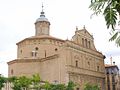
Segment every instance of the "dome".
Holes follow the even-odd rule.
[[[49,22],[47,18],[45,16],[43,11],[42,10],[40,17],[35,21],[38,22],[44,21]]]
[[[37,19],[36,22],[43,21],[49,22],[47,18],[45,17],[41,17]]]

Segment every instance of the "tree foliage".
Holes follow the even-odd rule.
[[[31,79],[32,83],[33,89],[38,90],[42,88],[41,82],[42,82],[39,74],[34,74]]]
[[[66,90],[74,90],[75,85],[76,84],[71,81],[69,82],[68,83]]]
[[[47,90],[51,90],[52,88],[51,84],[50,84],[47,80],[43,86],[43,89]]]
[[[42,90],[40,89],[49,90],[74,90],[75,85],[72,81],[68,82],[68,85],[62,84],[50,83],[47,81],[42,81],[39,75],[40,74],[35,74],[31,77],[27,77],[25,76],[16,77],[14,76],[9,78],[1,77],[0,78],[0,90],[3,88],[5,83],[7,82],[12,83],[12,87],[10,87],[14,90]]]
[[[2,90],[3,86],[4,88],[4,83],[8,82],[7,81],[7,78],[6,78],[2,76],[0,76],[0,90]]]
[[[111,36],[110,41],[114,41],[115,39],[115,43],[119,46],[120,46],[120,37],[119,33],[120,33],[116,28],[116,23],[117,25],[118,16],[120,19],[120,0],[91,0],[91,4],[90,4],[89,8],[94,12],[93,15],[98,15],[102,13],[104,16],[106,23],[106,25],[108,29],[111,28],[113,33],[111,33],[112,37]],[[120,21],[119,22],[120,24]],[[120,26],[119,27],[120,29]]]
[[[50,87],[52,87],[48,90],[66,90],[66,88],[65,84],[51,84]],[[47,90],[47,89],[46,88],[46,90]]]
[[[12,82],[13,86],[12,87],[13,90],[29,90],[29,86],[31,85],[31,79],[25,76],[20,76],[22,77],[13,77],[9,78],[9,81]]]
[[[84,90],[100,90],[100,87],[97,85],[93,85],[88,83],[86,84],[85,85]]]

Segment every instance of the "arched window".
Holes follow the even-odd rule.
[[[11,69],[11,75],[13,75],[13,69]]]
[[[82,38],[82,44],[84,47],[84,38]]]
[[[87,47],[87,39],[85,39],[85,47]]]

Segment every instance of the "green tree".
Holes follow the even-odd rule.
[[[97,85],[92,85],[88,83],[86,85],[85,83],[84,90],[100,90],[100,87]]]
[[[50,90],[66,90],[66,88],[65,84],[51,84],[51,86]]]
[[[20,78],[19,76],[19,81],[20,85],[23,90],[29,90],[29,86],[31,85],[31,79],[25,76],[21,76]]]
[[[31,79],[32,81],[32,85],[35,90],[40,90],[42,87],[41,83],[42,83],[41,79],[39,74],[34,74]]]
[[[13,82],[18,79],[16,78],[18,77],[15,76],[7,78],[8,82],[12,83]]]
[[[75,83],[74,83],[71,81],[69,81],[67,86],[66,89],[67,90],[74,90],[75,85],[76,87]]]
[[[93,85],[93,89],[91,90],[100,90],[100,87],[97,85]]]
[[[54,83],[56,84],[51,84],[48,82],[45,83],[43,87],[44,87],[45,90],[74,90],[75,84],[71,81],[67,83],[69,84],[68,85],[62,84],[58,84]]]
[[[9,77],[8,80],[8,82],[12,83],[13,85],[11,88],[14,90],[22,90],[20,89],[21,87],[19,81],[17,77],[13,76],[14,77]]]
[[[118,17],[119,19],[120,17],[120,0],[91,0],[91,3],[89,7],[92,11],[93,10],[94,13],[93,14],[97,15],[102,13],[104,16],[106,23],[106,25],[108,29],[111,28],[112,30],[112,34],[111,32],[112,38],[111,36],[110,41],[114,41],[115,39],[115,43],[119,46],[120,46],[120,34],[119,36],[120,32],[115,29]],[[120,24],[120,19],[118,23]]]
[[[3,86],[4,88],[4,83],[8,82],[7,81],[7,78],[6,78],[2,76],[0,76],[0,90],[2,90]]]
[[[47,80],[43,86],[43,89],[47,90],[51,90],[51,88],[52,88],[50,83],[49,83]]]
[[[20,76],[22,77],[13,77],[9,78],[9,81],[12,82],[13,86],[12,89],[15,90],[29,90],[29,86],[31,85],[31,79],[25,76]]]
[[[12,81],[13,86],[12,87],[13,90],[22,90],[21,87],[20,82],[19,84],[19,80],[15,79],[17,80]]]
[[[75,85],[72,81],[68,82],[68,85],[62,84],[55,84],[57,83],[53,84],[52,84],[47,81],[42,81],[39,75],[40,74],[34,74],[31,78],[25,77],[27,76],[15,77],[11,77],[7,79],[8,81],[8,82],[12,83],[13,87],[11,88],[14,90],[32,90],[30,89],[35,90],[42,90],[40,89],[49,90],[74,90]]]

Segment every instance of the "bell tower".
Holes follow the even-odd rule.
[[[42,9],[40,17],[36,20],[35,24],[35,28],[36,32],[35,31],[35,36],[45,35],[49,35],[50,26],[50,22],[48,20],[45,16],[45,14],[43,10],[43,6],[42,4]]]

